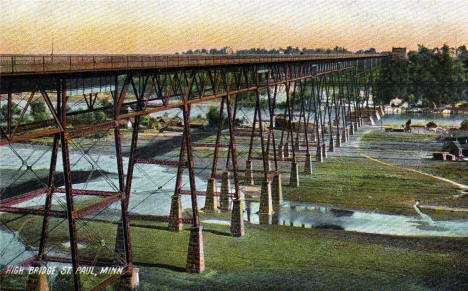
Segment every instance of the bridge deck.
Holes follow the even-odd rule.
[[[369,54],[365,55],[349,54],[329,54],[325,55],[300,55],[296,56],[284,55],[0,55],[0,74],[4,77],[8,76],[68,73],[93,72],[143,70],[167,68],[204,67],[251,64],[259,64],[293,62],[315,61],[352,60],[381,57],[385,57],[385,54]]]

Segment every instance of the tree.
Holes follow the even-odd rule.
[[[32,119],[35,121],[40,121],[50,119],[51,115],[48,112],[46,106],[43,102],[37,101],[30,103],[31,113]]]

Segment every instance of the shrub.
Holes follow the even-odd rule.
[[[468,130],[468,119],[464,119],[466,120],[462,121],[460,125],[460,129],[464,130]]]
[[[219,122],[219,117],[220,113],[219,108],[214,106],[210,106],[208,112],[206,113],[206,117],[208,121],[209,126],[212,127],[218,126]]]
[[[431,121],[426,124],[426,128],[436,128],[437,126],[437,124],[433,121]]]

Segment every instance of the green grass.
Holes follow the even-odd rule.
[[[416,215],[412,206],[415,200],[420,200],[424,204],[450,205],[453,200],[450,196],[457,193],[455,186],[435,179],[394,167],[385,166],[364,158],[328,158],[322,163],[315,163],[315,168],[311,176],[301,176],[299,188],[288,187],[286,181],[283,188],[284,198],[288,200],[329,204],[337,206],[408,215]],[[461,213],[454,213],[438,212],[435,218],[453,218],[468,217],[468,215]]]
[[[241,239],[209,232],[213,230],[222,233],[229,233],[228,226],[205,224],[204,240],[206,272],[200,275],[193,275],[161,268],[151,267],[164,265],[183,270],[185,266],[188,243],[188,230],[178,233],[155,228],[166,224],[149,224],[145,227],[132,227],[131,235],[133,244],[134,262],[145,265],[141,271],[140,278],[143,282],[142,290],[169,289],[280,289],[284,288],[338,290],[346,289],[365,290],[381,289],[386,290],[416,290],[445,289],[449,287],[462,290],[468,283],[466,252],[467,239],[394,238],[372,235],[364,235],[338,231],[315,229],[304,229],[281,226],[247,225],[247,235]],[[79,251],[82,257],[93,257],[99,248],[92,244],[95,234],[106,238],[109,249],[113,249],[113,240],[115,233],[115,225],[105,223],[89,222],[87,235],[80,231],[78,235],[81,242],[89,247]],[[51,244],[56,245],[67,240],[68,234],[66,227],[56,229],[51,235]],[[34,231],[33,227],[23,227],[20,231],[20,238],[29,238]],[[13,229],[21,224],[20,219],[8,225]],[[31,221],[31,226],[38,222]]]
[[[427,173],[453,180],[453,181],[467,185],[468,185],[468,162],[455,162],[433,161],[430,163],[422,164],[418,169],[426,173]]]
[[[432,133],[426,133],[422,134],[418,133],[410,133],[388,132],[374,132],[363,135],[360,140],[365,143],[378,142],[388,141],[391,142],[427,142],[432,140],[439,135]]]

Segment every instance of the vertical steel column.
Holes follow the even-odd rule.
[[[186,143],[185,131],[184,130],[181,142],[181,146],[179,154],[179,160],[176,179],[175,188],[174,193],[171,199],[171,206],[169,220],[169,224],[168,229],[174,231],[182,231],[181,207],[180,194],[182,186],[183,173],[185,161]]]
[[[232,114],[230,94],[225,73],[223,74],[224,78],[223,79],[227,96],[226,97],[226,103],[228,116],[229,126],[230,141],[231,157],[233,169],[234,181],[235,187],[235,191],[233,199],[233,206],[231,218],[231,227],[230,229],[233,236],[244,236],[243,210],[242,201],[240,194],[237,158],[236,149],[234,129],[234,125],[233,114]]]
[[[224,96],[221,100],[220,108],[219,121],[218,126],[216,139],[215,146],[213,161],[211,174],[211,178],[215,178],[217,170],[217,166],[219,153],[219,147],[221,134],[222,130],[223,120],[224,115],[223,115],[225,99]]]
[[[60,134],[64,174],[65,184],[65,190],[67,206],[67,213],[69,228],[70,244],[71,248],[72,266],[75,291],[81,290],[81,286],[80,275],[77,271],[80,263],[78,254],[77,239],[77,234],[75,222],[73,215],[74,209],[74,205],[72,189],[71,168],[70,163],[68,138],[63,131]],[[62,112],[61,116],[61,122],[64,129],[66,128],[66,106],[67,102],[66,83],[66,79],[61,79],[61,94],[62,104],[61,108]]]
[[[58,153],[59,142],[60,134],[55,134],[54,136],[52,149],[51,154],[50,168],[49,169],[48,185],[44,210],[45,214],[44,214],[42,227],[41,236],[37,261],[40,263],[42,261],[46,246],[48,237],[49,217],[49,212],[51,208],[52,202],[52,198],[55,188],[55,181],[56,165]],[[60,81],[58,81],[57,88],[57,113],[61,119],[62,111],[60,105],[61,100],[60,96],[61,92],[61,86]]]
[[[120,125],[119,122],[120,108],[126,95],[126,90],[125,85],[120,95],[119,93],[118,74],[115,77],[114,120],[115,124],[114,131],[114,136],[118,174],[119,180],[119,190],[121,194],[121,221],[119,226],[117,227],[122,229],[123,241],[123,247],[125,254],[126,264],[132,267],[132,255],[129,224],[128,213],[128,209],[130,190],[127,191],[125,184],[122,148]],[[131,150],[136,151],[136,140],[134,145],[132,134],[132,139]],[[118,241],[119,231],[117,231],[116,238],[116,245],[119,246]],[[127,175],[127,180],[132,179],[132,175]],[[131,162],[129,159],[129,168]],[[132,172],[133,170],[133,163],[132,165]],[[134,157],[134,151],[133,153],[133,159]]]
[[[278,171],[278,165],[277,154],[276,141],[274,131],[274,123],[273,118],[274,120],[275,113],[277,90],[277,85],[275,85],[273,100],[272,102],[271,97],[270,88],[268,85],[267,90],[268,100],[270,116],[269,115],[270,121],[270,126],[271,134],[269,134],[268,139],[267,151],[269,151],[270,146],[269,148],[270,138],[271,138],[273,149],[274,160],[275,166],[275,171]]]

